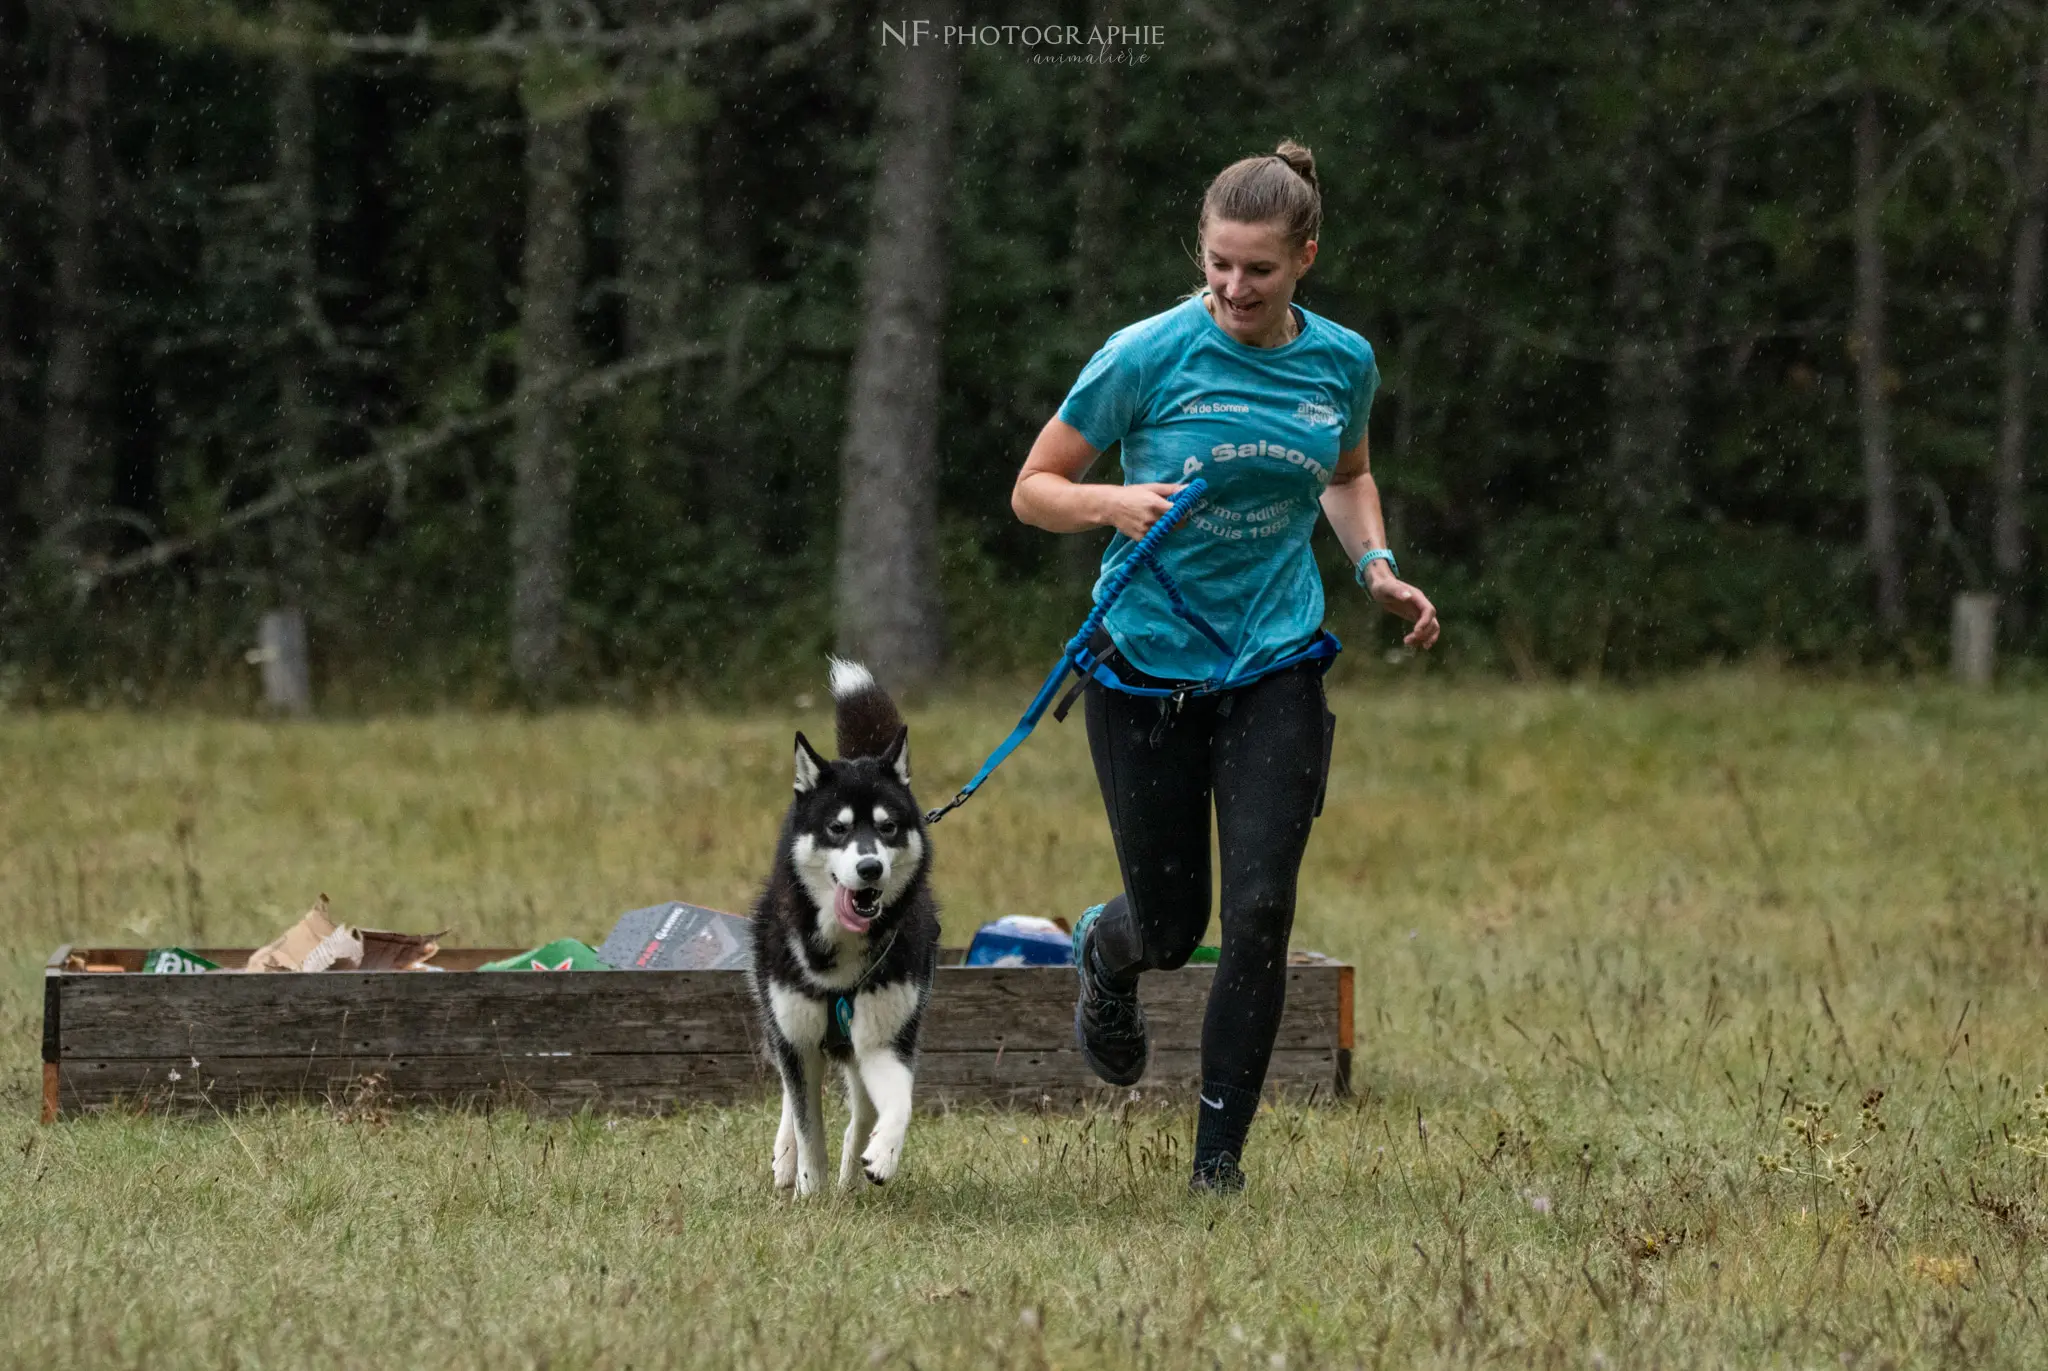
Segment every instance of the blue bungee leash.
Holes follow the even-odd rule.
[[[1307,663],[1318,663],[1325,669],[1342,648],[1338,639],[1326,630],[1320,631],[1303,649],[1241,677],[1232,670],[1198,683],[1165,688],[1132,684],[1119,677],[1092,645],[1108,613],[1142,567],[1152,571],[1174,612],[1217,648],[1234,667],[1234,650],[1221,634],[1190,605],[1161,560],[1159,549],[1167,535],[1181,523],[1208,491],[1208,482],[1198,477],[1187,484],[1125,559],[1103,584],[1090,611],[1016,725],[949,802],[926,813],[925,821],[932,824],[971,798],[995,770],[1031,734],[1057,696],[1070,671],[1128,695],[1165,699],[1201,696],[1232,689],[1269,674]],[[1057,716],[1064,718],[1067,702],[1061,703]]]
[[[1187,484],[1102,587],[1078,632],[1068,641],[1059,660],[1016,725],[973,776],[949,802],[926,813],[926,823],[933,823],[966,802],[1010,754],[1031,734],[1059,692],[1070,671],[1088,675],[1104,670],[1088,646],[1107,614],[1141,567],[1149,567],[1160,581],[1174,609],[1227,653],[1230,649],[1213,627],[1194,613],[1158,559],[1158,549],[1169,532],[1180,523],[1207,492],[1208,483],[1199,477]],[[1174,692],[1129,688],[1112,679],[1108,683],[1135,693],[1166,695]]]

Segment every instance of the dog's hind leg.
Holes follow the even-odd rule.
[[[849,1187],[862,1174],[859,1158],[866,1146],[876,1121],[876,1107],[866,1088],[856,1064],[849,1062],[843,1067],[847,1097],[851,1116],[844,1136],[839,1181],[841,1188]]]

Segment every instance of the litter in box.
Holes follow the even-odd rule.
[[[1037,917],[1012,915],[981,925],[972,939],[964,963],[971,967],[1059,966],[1072,964],[1072,939],[1069,931],[1054,921]]]

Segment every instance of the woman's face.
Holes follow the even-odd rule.
[[[1254,346],[1272,346],[1286,340],[1291,330],[1288,312],[1295,286],[1316,258],[1317,243],[1311,239],[1298,250],[1292,248],[1279,222],[1249,223],[1215,219],[1205,226],[1203,237],[1203,265],[1212,300],[1211,311],[1219,324],[1238,341]]]

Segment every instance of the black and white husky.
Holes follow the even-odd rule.
[[[798,731],[795,738],[795,797],[783,824],[775,865],[754,911],[753,986],[773,1063],[782,1077],[782,1113],[771,1162],[775,1184],[807,1196],[819,1187],[827,1164],[821,1093],[828,1059],[842,1068],[851,1115],[843,1143],[839,1183],[849,1186],[859,1174],[880,1185],[896,1174],[912,1105],[913,1073],[922,1018],[928,1001],[939,935],[937,907],[927,885],[930,851],[920,809],[911,792],[906,728],[896,707],[865,667],[834,659],[831,672],[840,760],[827,762]]]

